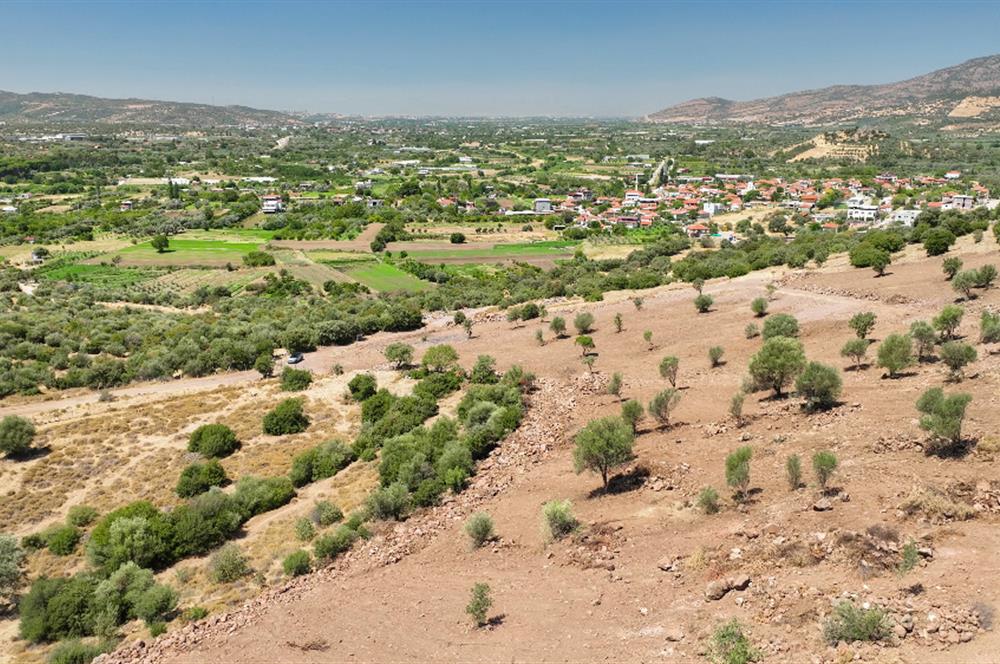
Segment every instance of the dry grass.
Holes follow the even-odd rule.
[[[925,488],[914,492],[900,504],[900,509],[910,516],[920,515],[934,522],[959,521],[971,519],[976,513],[972,506],[963,502],[958,502],[939,490],[931,488]]]

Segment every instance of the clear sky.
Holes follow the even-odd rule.
[[[639,116],[696,96],[748,99],[837,83],[873,83],[894,81],[1000,51],[1000,2],[808,2],[739,2],[411,1],[381,2],[317,1],[197,2],[0,0],[0,89],[15,91],[64,91],[111,97],[136,97],[368,115],[522,115]]]

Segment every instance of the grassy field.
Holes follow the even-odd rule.
[[[395,291],[402,290],[416,292],[429,289],[432,285],[392,265],[382,263],[370,262],[362,265],[348,266],[344,270],[348,275],[372,289],[378,291]]]
[[[408,256],[418,260],[427,259],[444,259],[467,258],[472,262],[477,258],[491,258],[496,259],[537,256],[546,257],[571,257],[579,243],[574,241],[543,241],[545,242],[500,244],[489,247],[480,248],[460,245],[453,249],[407,250]]]
[[[152,267],[119,267],[111,265],[70,264],[54,268],[50,270],[38,270],[38,276],[47,279],[89,283],[100,286],[119,287],[129,286],[156,278],[163,274],[163,270]]]
[[[261,243],[220,241],[216,240],[184,239],[174,237],[170,239],[169,248],[164,253],[159,253],[147,242],[127,247],[117,252],[121,257],[124,265],[222,265],[229,263],[238,264],[242,262],[242,257],[249,252],[259,249]]]

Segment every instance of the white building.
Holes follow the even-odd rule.
[[[861,205],[848,209],[847,219],[850,221],[863,222],[873,222],[878,219],[879,207],[874,205]]]
[[[913,226],[920,213],[920,210],[914,209],[900,209],[893,211],[889,218],[890,222],[902,224],[908,226]]]
[[[533,210],[536,214],[547,214],[553,211],[552,203],[550,199],[546,198],[538,198],[534,200]]]
[[[280,196],[276,195],[267,195],[262,197],[262,204],[261,211],[266,214],[271,214],[281,212],[284,210],[284,204]]]

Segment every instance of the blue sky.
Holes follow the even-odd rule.
[[[83,2],[0,0],[0,89],[16,91],[63,91],[114,97],[138,97],[370,115],[525,115],[638,116],[699,95],[746,99],[838,83],[873,83],[895,81],[998,51],[999,2],[576,2],[568,1],[310,2]]]

